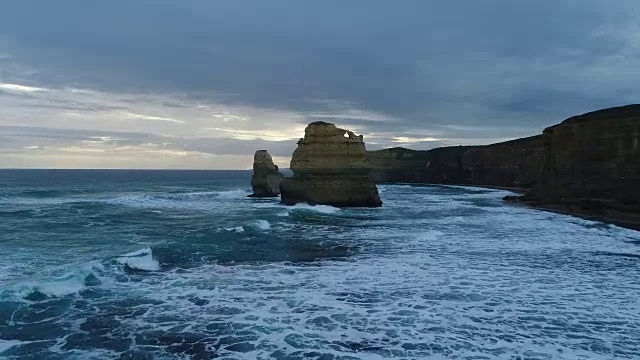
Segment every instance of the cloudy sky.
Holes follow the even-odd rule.
[[[483,144],[533,134],[572,115],[606,107],[640,102],[640,5],[637,0],[447,0],[384,0],[106,0],[19,0],[0,4],[0,168],[177,168],[222,169],[250,168],[254,150],[267,148],[284,167],[307,123],[318,120],[330,121],[364,135],[369,149],[397,146],[425,149],[446,145]]]

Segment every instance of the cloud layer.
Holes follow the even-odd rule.
[[[319,120],[330,121],[364,134],[370,148],[402,145],[417,148],[462,144],[480,144],[534,134],[568,116],[600,108],[638,102],[640,73],[640,12],[635,1],[575,0],[511,1],[505,0],[432,2],[413,0],[397,2],[370,0],[305,2],[294,0],[218,0],[115,0],[107,2],[24,0],[3,5],[0,21],[0,167],[149,167],[172,168],[248,168],[254,149],[268,148],[284,166],[307,122]]]

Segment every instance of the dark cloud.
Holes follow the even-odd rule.
[[[98,2],[81,0],[23,0],[4,3],[0,12],[0,37],[6,39],[8,56],[2,59],[4,81],[21,80],[28,85],[57,88],[76,86],[111,92],[181,92],[191,99],[213,99],[221,103],[287,110],[304,115],[300,121],[323,119],[357,127],[372,133],[456,139],[494,139],[534,134],[568,116],[598,108],[623,104],[640,95],[637,88],[640,72],[636,0],[586,0],[582,1],[530,0],[446,1],[407,0],[400,2],[376,0],[337,1],[261,0],[115,0]],[[189,141],[186,147],[215,152],[244,148],[267,147],[284,156],[290,154],[291,144],[228,139],[215,144],[206,139]],[[317,115],[330,109],[339,112],[343,106],[381,115],[374,120],[347,114],[340,117]],[[60,105],[39,105],[71,110],[110,110],[100,106],[67,103]],[[168,101],[163,106],[178,109],[186,105]],[[430,147],[441,142],[416,142],[417,146]],[[451,124],[472,126],[452,128]]]

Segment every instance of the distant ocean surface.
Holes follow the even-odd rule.
[[[0,358],[13,359],[474,359],[640,359],[640,232],[501,202],[508,192],[465,187],[380,185],[383,208],[342,210],[326,206],[281,206],[276,199],[248,199],[250,171],[109,171],[87,170],[0,170]]]

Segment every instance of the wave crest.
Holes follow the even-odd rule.
[[[269,230],[271,229],[271,225],[268,221],[264,220],[257,220],[255,223],[256,228],[260,229],[261,230]]]
[[[105,270],[100,263],[92,262],[83,265],[78,269],[61,276],[49,280],[32,283],[28,287],[28,289],[22,288],[22,290],[18,290],[18,294],[22,293],[22,297],[30,300],[48,297],[61,297],[81,292],[88,286],[96,285],[100,283],[95,273]]]
[[[117,262],[123,265],[127,266],[132,269],[146,271],[157,271],[161,270],[159,261],[153,258],[152,250],[150,248],[146,248],[140,250],[129,253],[122,255],[116,259]]]
[[[296,210],[314,211],[326,214],[334,214],[342,210],[339,208],[327,205],[311,205],[304,203],[300,203],[295,205],[291,208],[295,211]]]

